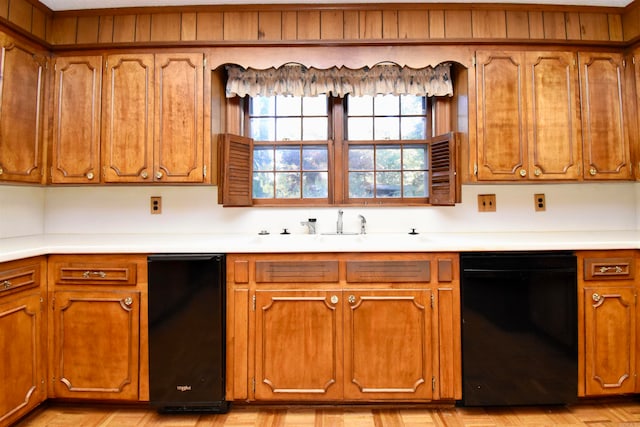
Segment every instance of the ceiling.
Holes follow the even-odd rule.
[[[301,0],[177,0],[39,0],[54,11],[86,9],[157,6],[209,5],[259,4],[344,4],[345,0],[325,0],[319,1]],[[564,5],[623,7],[627,6],[633,0],[494,0],[490,2],[486,0],[440,0],[354,0],[347,3],[500,3],[523,4]]]

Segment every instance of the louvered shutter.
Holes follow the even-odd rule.
[[[226,134],[222,136],[220,157],[222,164],[219,169],[222,172],[219,181],[219,202],[225,206],[252,206],[252,171],[253,139],[231,134]]]
[[[430,201],[431,205],[449,206],[459,202],[458,197],[459,194],[456,165],[459,135],[455,133],[450,133],[442,135],[429,139],[430,177]]]

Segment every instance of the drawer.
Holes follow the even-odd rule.
[[[5,292],[21,289],[25,289],[38,287],[40,284],[40,263],[17,267],[12,269],[0,269],[0,295]]]
[[[55,271],[55,280],[56,284],[82,285],[110,285],[133,286],[137,285],[137,265],[134,263],[112,263],[106,262],[102,263],[92,262],[90,263],[59,263],[54,265]]]
[[[618,258],[585,258],[584,263],[584,280],[598,281],[607,280],[632,280],[634,277],[634,259],[631,257],[622,257]]]
[[[338,261],[326,260],[328,261],[256,261],[255,268],[256,282],[259,283],[333,283],[339,281],[338,268]]]
[[[347,261],[346,266],[346,282],[359,283],[392,282],[430,282],[430,261],[426,260],[403,261],[395,260],[387,261]]]

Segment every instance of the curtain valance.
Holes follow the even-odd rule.
[[[236,65],[226,66],[228,76],[226,91],[226,97],[289,95],[296,96],[314,96],[322,94],[329,94],[340,97],[350,94],[356,96],[384,94],[430,96],[453,96],[453,90],[450,72],[450,64],[441,64],[437,66],[417,69],[391,64],[383,64],[357,69],[351,69],[344,67],[335,67],[327,69],[308,68],[299,64],[286,64],[280,67],[260,70],[251,68],[245,69]]]

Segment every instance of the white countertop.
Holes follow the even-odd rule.
[[[225,234],[52,234],[0,239],[0,262],[47,254],[146,253],[254,253],[313,252],[432,252],[553,250],[640,249],[640,232],[635,230],[625,231],[518,232],[448,233],[423,233],[416,235],[396,233],[379,233],[363,235],[315,235],[293,234],[289,235]]]

